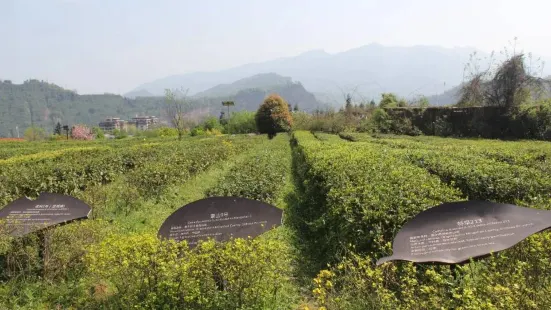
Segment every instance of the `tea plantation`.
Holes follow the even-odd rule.
[[[96,141],[0,142],[0,208],[22,196],[35,197],[42,192],[68,194],[83,200],[93,208],[89,219],[46,229],[44,249],[36,232],[17,239],[0,230],[0,309],[551,309],[551,233],[544,232],[532,236],[510,249],[470,263],[455,266],[390,262],[376,267],[375,260],[392,254],[392,240],[403,224],[423,210],[445,202],[468,200],[486,200],[551,210],[551,143],[535,141],[509,142],[494,140],[393,136],[374,136],[356,133],[327,134],[297,131],[290,134],[279,134],[273,139],[257,135],[187,137],[181,141],[167,138]],[[263,201],[284,209],[284,225],[254,239],[237,239],[222,243],[207,241],[190,251],[185,243],[158,240],[157,232],[164,220],[175,210],[188,203],[210,196],[238,196]]]

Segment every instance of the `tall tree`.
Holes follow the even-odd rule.
[[[268,134],[270,139],[274,137],[277,132],[287,131],[291,129],[292,125],[292,117],[289,111],[287,102],[283,98],[276,94],[272,94],[267,97],[259,108],[256,115],[256,122],[259,132]]]
[[[223,101],[222,104],[222,106],[226,106],[228,109],[228,120],[230,117],[230,106],[234,106],[235,105],[234,101]]]
[[[185,113],[189,108],[189,102],[187,99],[187,91],[182,91],[180,96],[177,95],[176,92],[169,89],[165,89],[165,107],[167,115],[170,120],[171,124],[177,129],[178,133],[178,138],[180,141],[183,137],[186,129],[185,124]]]
[[[61,125],[58,121],[54,129],[54,134],[57,135],[61,135],[62,126]]]

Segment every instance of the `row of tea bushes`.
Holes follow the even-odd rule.
[[[525,309],[538,310],[551,308],[551,279],[547,275],[551,270],[551,260],[548,254],[551,250],[551,233],[541,233],[532,236],[515,247],[478,261],[455,266],[454,270],[447,266],[424,264],[417,265],[407,262],[390,262],[377,267],[369,255],[350,254],[340,262],[320,272],[313,282],[315,287],[313,293],[318,305],[328,310],[363,310],[367,309],[408,310],[443,309],[510,310]]]
[[[36,235],[15,239],[0,232],[0,308],[5,309],[145,309],[286,309],[296,302],[296,293],[292,285],[292,259],[290,246],[281,233],[269,233],[253,240],[233,240],[226,243],[206,242],[191,252],[183,243],[178,244],[159,240],[153,232],[137,233],[126,230],[100,217],[55,228],[47,231],[49,253],[45,269],[40,263],[39,240]],[[275,163],[259,160],[270,167],[256,167],[270,174],[270,168],[278,168],[289,155],[288,139],[278,136],[271,145],[262,142],[269,141],[264,137],[217,138],[197,140],[190,144],[183,142],[144,146],[127,150],[107,148],[106,156],[120,160],[124,176],[114,183],[98,187],[102,189],[130,191],[134,186],[126,182],[133,176],[147,178],[148,167],[154,163],[172,168],[161,171],[170,175],[166,182],[185,182],[175,171],[187,171],[183,177],[199,173],[217,161],[229,159],[252,148],[262,151],[261,144],[283,157],[270,157]],[[140,200],[148,192],[133,191]],[[248,170],[259,179],[258,170]],[[251,177],[249,184],[256,182]]]
[[[41,192],[53,192],[65,194],[73,194],[85,190],[88,186],[105,184],[109,183],[116,177],[128,174],[129,182],[139,190],[149,195],[159,194],[167,183],[184,181],[187,177],[205,169],[219,160],[228,158],[238,150],[242,151],[259,139],[251,137],[246,139],[238,138],[230,139],[214,138],[180,142],[174,141],[162,143],[153,143],[137,145],[126,148],[94,147],[90,148],[78,148],[52,152],[47,152],[11,158],[0,163],[0,205],[22,196],[36,196]]]
[[[224,243],[204,242],[190,252],[184,242],[161,241],[152,234],[121,235],[114,235],[91,247],[85,259],[90,272],[89,279],[95,283],[93,293],[81,303],[91,309],[123,309],[127,308],[148,309],[284,309],[294,302],[285,287],[291,276],[291,258],[287,246],[277,239],[259,238],[250,240],[236,239]]]
[[[488,200],[506,203],[515,203],[527,206],[548,204],[551,198],[551,180],[547,174],[533,168],[508,164],[504,162],[489,159],[476,155],[470,155],[468,151],[452,154],[444,152],[419,150],[403,151],[405,156],[414,164],[440,177],[443,181],[460,189],[470,200]]]
[[[0,234],[0,261],[2,268],[0,274],[0,309],[131,309],[285,309],[297,301],[289,284],[292,275],[290,247],[278,238],[269,236],[250,240],[236,239],[224,243],[206,242],[190,251],[184,242],[162,241],[153,233],[121,233],[112,225],[100,220],[90,220],[66,225],[48,232],[48,257],[44,266],[37,250],[39,240],[34,234],[24,238],[8,240],[5,235]]]
[[[352,238],[345,238],[347,231],[341,228],[337,231],[352,245],[353,250],[346,253],[344,258],[325,270],[320,271],[314,281],[313,294],[319,305],[327,309],[544,309],[551,308],[551,279],[542,275],[551,272],[551,260],[548,254],[551,250],[551,233],[542,233],[532,236],[515,247],[491,257],[452,269],[446,265],[415,264],[404,262],[391,262],[375,267],[374,260],[389,249],[382,246],[369,249],[363,245],[366,239],[391,246],[389,242],[406,218],[417,214],[425,202],[429,207],[438,204],[435,199],[430,202],[410,198],[415,192],[438,193],[456,183],[432,183],[422,180],[427,171],[412,163],[413,154],[437,153],[420,149],[402,150],[375,143],[352,143],[353,147],[346,145],[324,145],[314,140],[305,133],[296,133],[295,160],[304,167],[300,173],[305,199],[311,199],[308,193],[317,194],[320,198],[317,203],[321,208],[315,209],[315,205],[301,205],[306,209],[297,211],[305,222],[298,231],[309,230],[311,239],[316,237],[315,224],[322,226],[329,222],[333,228],[340,221],[342,227],[351,227],[365,233],[356,235]],[[497,186],[498,181],[519,176],[523,179],[536,173],[528,168],[511,165],[514,172],[507,176],[483,179],[484,174],[499,174],[499,170],[491,170],[483,164],[506,165],[502,162],[490,160],[481,156],[478,161],[462,162],[470,156],[462,154],[446,162],[450,154],[442,152],[439,158],[426,159],[432,163],[445,162],[438,166],[442,169],[451,165],[452,160],[465,166],[461,171],[465,174],[480,167],[481,173],[468,178],[473,195],[483,197],[487,194],[483,181],[494,180],[488,187]],[[494,198],[507,199],[515,198],[527,201],[541,201],[530,196],[543,197],[545,190],[537,184],[546,184],[541,174],[533,183],[525,181],[527,189],[517,188],[517,194],[494,191]],[[462,194],[452,188],[453,195],[442,195],[441,201],[459,200]],[[322,238],[328,232],[318,231],[318,238],[323,239],[320,245],[333,241]],[[376,229],[382,227],[374,236],[364,231]],[[476,178],[481,178],[479,187],[474,186]],[[354,200],[362,203],[355,205],[346,202]],[[391,161],[393,166],[385,167],[385,161]],[[391,198],[381,199],[383,192]],[[410,174],[411,166],[418,175]],[[446,170],[450,172],[458,167],[453,166]],[[334,151],[341,156],[330,156]],[[362,206],[366,206],[371,210],[365,211]],[[362,201],[363,195],[370,198]],[[313,215],[321,219],[316,222]]]
[[[376,138],[366,134],[358,133],[340,133],[341,138],[351,141],[358,142],[368,142],[381,144],[395,148],[412,150],[413,149],[432,150],[445,153],[452,155],[459,153],[466,153],[511,164],[533,168],[551,173],[549,162],[551,158],[551,146],[548,142],[538,141],[525,141],[505,142],[497,140],[483,140],[463,139],[432,137],[417,137],[387,136]]]
[[[444,202],[463,199],[459,191],[441,182],[439,178],[382,148],[368,148],[352,143],[324,143],[317,140],[311,133],[297,131],[294,135],[295,145],[293,154],[301,199],[300,203],[289,211],[290,222],[297,230],[309,248],[308,252],[314,256],[320,264],[332,261],[347,248],[351,245],[360,253],[372,253],[375,258],[388,254],[390,242],[400,227],[409,219],[421,211]]]
[[[146,141],[138,139],[127,139],[125,140],[98,140],[86,141],[72,140],[68,141],[30,142],[6,142],[0,141],[0,160],[1,160],[24,155],[36,154],[51,151],[65,150],[73,148],[92,147],[97,147],[108,146],[114,148],[127,148],[136,145],[146,144],[152,141],[159,142],[164,142],[160,139],[147,139]]]
[[[175,148],[162,150],[156,159],[140,163],[130,172],[126,176],[129,183],[137,188],[144,197],[156,197],[160,196],[165,188],[172,184],[185,182],[191,176],[203,171],[221,160],[229,160],[235,155],[252,147],[261,141],[258,137],[251,137],[247,139],[236,139],[230,140],[219,138],[205,139],[197,141],[192,144],[182,144]],[[139,152],[135,152],[131,155],[138,160]]]
[[[239,162],[234,165],[226,175],[219,180],[217,185],[207,191],[206,196],[237,196],[261,201],[272,204],[275,204],[283,188],[288,181],[289,173],[291,166],[291,153],[288,136],[281,134],[271,140],[267,140],[255,148],[256,151],[245,157]]]

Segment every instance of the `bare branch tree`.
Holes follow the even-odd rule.
[[[510,108],[517,106],[530,99],[539,98],[549,85],[549,81],[537,76],[537,70],[541,71],[543,64],[538,59],[535,69],[531,54],[529,54],[529,61],[526,61],[524,54],[521,52],[517,53],[517,38],[511,43],[512,54],[507,47],[500,53],[505,60],[494,64],[493,53],[489,62],[487,70],[481,71],[479,63],[480,59],[476,57],[476,53],[472,54],[469,62],[465,68],[465,72],[470,74],[468,81],[464,83],[459,92],[460,98],[458,105],[463,106],[483,105],[500,106]]]
[[[181,140],[185,132],[185,114],[188,110],[190,106],[187,96],[188,90],[182,90],[179,94],[175,91],[169,89],[165,89],[165,107],[167,115],[172,125],[177,129],[178,133],[178,139]]]

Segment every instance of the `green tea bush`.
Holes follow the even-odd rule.
[[[257,128],[255,118],[255,113],[250,111],[242,111],[238,112],[233,112],[229,120],[225,125],[225,132],[229,134],[238,134],[257,133]]]
[[[280,135],[270,141],[266,141],[259,146],[259,151],[255,152],[238,163],[219,181],[217,185],[208,190],[206,196],[235,196],[258,200],[270,203],[275,203],[282,188],[285,184],[287,180],[287,174],[291,167],[289,139],[287,135]]]
[[[445,265],[415,264],[403,262],[390,262],[375,267],[375,261],[383,255],[389,255],[392,238],[404,222],[425,208],[444,202],[462,200],[462,192],[472,198],[517,203],[535,207],[549,208],[548,181],[544,174],[531,168],[490,159],[485,154],[496,145],[509,152],[506,157],[528,164],[540,157],[513,155],[512,150],[529,150],[536,146],[531,143],[518,143],[458,141],[458,145],[447,146],[450,140],[394,137],[383,139],[354,134],[355,140],[369,142],[329,143],[318,141],[307,133],[296,131],[294,159],[303,203],[289,211],[289,220],[306,244],[316,244],[305,248],[321,257],[340,252],[334,244],[349,245],[330,267],[320,271],[314,281],[313,295],[321,309],[545,309],[551,306],[550,288],[551,279],[539,275],[551,272],[551,261],[548,254],[551,249],[551,233],[545,232],[532,236],[514,247],[490,257],[453,269]]]
[[[224,243],[204,242],[191,252],[185,242],[161,241],[154,235],[142,234],[140,235],[113,235],[91,248],[87,256],[87,261],[92,278],[98,283],[103,283],[105,294],[95,298],[94,303],[99,307],[109,309],[117,309],[129,307],[138,308],[169,309],[263,309],[278,308],[284,305],[278,304],[285,293],[284,287],[291,277],[289,249],[279,240],[259,239],[249,240],[237,239]]]
[[[324,143],[316,140],[309,132],[294,132],[295,145],[293,154],[295,171],[299,182],[298,188],[301,198],[300,204],[287,211],[289,222],[298,232],[308,246],[308,251],[321,265],[333,261],[346,249],[352,246],[360,253],[374,253],[376,258],[388,252],[389,242],[401,226],[420,211],[447,201],[461,200],[461,193],[441,182],[439,178],[397,156],[380,148],[367,148],[355,143]]]
[[[454,271],[448,266],[420,265],[404,262],[385,263],[381,266],[375,266],[371,257],[352,254],[341,262],[328,269],[322,270],[314,280],[313,294],[319,305],[329,310],[343,309],[420,309],[510,309],[547,309],[551,307],[551,278],[543,276],[551,271],[551,261],[548,254],[551,249],[551,233],[546,232],[534,235],[513,248],[478,261],[456,266]]]

